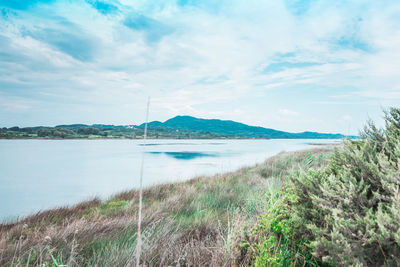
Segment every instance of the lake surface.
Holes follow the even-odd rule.
[[[262,161],[282,151],[291,151],[310,148],[309,143],[317,142],[330,143],[337,142],[337,140],[147,140],[147,145],[143,146],[141,140],[0,140],[0,221],[15,219],[19,216],[25,216],[44,209],[73,204],[97,196],[104,199],[120,191],[138,187],[142,155],[145,147],[144,186],[150,186],[155,184],[180,181],[201,175],[211,175],[235,170],[241,167],[253,165]]]

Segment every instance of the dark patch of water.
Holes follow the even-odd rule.
[[[167,156],[172,157],[179,160],[189,160],[202,157],[216,157],[220,156],[216,153],[212,153],[196,152],[184,151],[182,152],[148,152],[146,153],[153,154],[163,154]]]

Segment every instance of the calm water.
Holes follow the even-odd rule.
[[[140,167],[143,148],[141,140],[0,140],[0,220],[14,219],[18,216],[24,216],[44,209],[66,205],[70,205],[95,196],[106,198],[119,191],[138,187]],[[183,180],[200,175],[208,175],[235,170],[241,167],[258,163],[282,151],[291,151],[307,148],[309,142],[322,142],[322,140],[188,140],[147,140],[144,175],[144,186],[156,184]],[[323,140],[323,142],[335,142],[335,140]]]

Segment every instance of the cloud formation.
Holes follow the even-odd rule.
[[[206,1],[178,0],[155,1],[133,0],[21,1],[7,0],[0,2],[0,126],[77,123],[135,124],[143,122],[145,102],[148,95],[152,96],[151,118],[163,120],[175,115],[185,114],[210,118],[231,119],[251,124],[291,131],[314,131],[347,132],[349,127],[343,118],[351,117],[352,133],[356,133],[368,117],[375,119],[381,117],[381,108],[400,103],[400,19],[397,15],[400,10],[399,1],[333,2],[318,0],[241,1],[237,0]]]

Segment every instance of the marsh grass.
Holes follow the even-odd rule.
[[[256,222],[259,216],[274,206],[279,197],[279,191],[290,173],[325,164],[326,154],[330,153],[329,149],[319,148],[315,150],[283,153],[251,168],[243,168],[238,171],[212,177],[198,177],[185,182],[159,185],[147,188],[143,192],[144,205],[143,212],[143,241],[141,263],[147,266],[179,265],[214,266],[228,266],[247,262],[240,259],[238,238],[243,228]],[[132,190],[118,193],[106,201],[95,199],[80,203],[72,207],[64,207],[45,211],[12,223],[0,224],[0,266],[128,266],[135,263],[134,252],[136,245],[138,198],[138,191]]]

